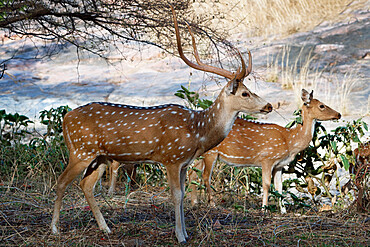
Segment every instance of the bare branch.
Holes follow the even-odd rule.
[[[218,45],[222,44],[229,47],[223,38],[225,34],[209,28],[205,19],[197,19],[191,12],[191,0],[171,0],[167,2],[151,0],[54,0],[4,0],[0,10],[0,28],[7,31],[9,36],[15,35],[39,38],[57,43],[70,43],[79,49],[88,51],[101,57],[106,57],[108,52],[107,47],[112,45],[118,49],[120,43],[138,42],[153,45],[171,53],[175,50],[174,38],[175,34],[169,4],[173,5],[179,20],[179,28],[186,30],[185,19],[192,26],[198,41],[202,39],[215,45],[219,57]],[[189,37],[184,39],[184,45],[190,45]]]

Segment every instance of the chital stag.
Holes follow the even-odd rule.
[[[229,165],[238,167],[249,166],[262,167],[263,197],[263,206],[268,206],[268,193],[271,182],[271,177],[273,177],[275,187],[281,194],[282,190],[282,170],[284,166],[289,164],[295,157],[297,153],[308,147],[309,143],[312,139],[313,131],[313,127],[316,120],[322,121],[338,119],[342,116],[336,111],[327,106],[318,100],[313,98],[313,92],[309,93],[303,89],[301,97],[304,103],[302,107],[302,117],[303,123],[292,129],[288,129],[275,124],[269,124],[253,122],[241,119],[236,120],[229,134],[219,145],[202,155],[204,158],[196,162],[195,166],[201,170],[203,169],[202,177],[207,189],[209,203],[214,204],[210,185],[210,181],[213,168],[218,158]],[[191,199],[193,205],[197,202],[197,194],[195,185],[192,185]],[[190,181],[196,179],[196,175],[193,171],[189,178]],[[286,213],[281,201],[279,201],[282,213]]]
[[[63,132],[70,154],[68,166],[58,179],[55,204],[51,227],[53,233],[58,233],[57,225],[59,218],[63,195],[68,184],[79,174],[86,170],[80,184],[100,229],[108,233],[112,232],[106,223],[93,195],[94,186],[104,171],[108,160],[114,160],[124,163],[158,162],[166,167],[168,180],[175,209],[175,233],[179,242],[185,242],[188,237],[185,227],[183,208],[184,187],[187,167],[196,158],[221,142],[228,134],[239,112],[258,112],[267,113],[272,110],[271,104],[267,104],[259,97],[250,91],[241,81],[251,72],[251,57],[249,53],[249,65],[247,69],[240,54],[242,69],[236,73],[204,64],[195,64],[185,57],[182,48],[175,13],[172,7],[176,34],[178,50],[181,58],[187,65],[195,69],[213,73],[230,79],[210,108],[203,111],[196,111],[188,109],[184,106],[171,104],[151,107],[140,107],[108,103],[91,103],[80,107],[66,114],[63,124]]]

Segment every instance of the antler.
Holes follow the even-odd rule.
[[[176,37],[178,49],[179,54],[182,60],[189,66],[195,69],[207,72],[210,72],[218,75],[223,76],[229,79],[235,79],[240,80],[246,77],[251,72],[252,68],[252,61],[251,54],[248,50],[249,56],[249,64],[247,70],[245,67],[245,63],[243,58],[241,54],[238,49],[238,54],[241,59],[242,66],[242,70],[236,74],[227,70],[208,65],[201,62],[199,56],[196,45],[194,37],[189,25],[187,24],[190,34],[192,38],[192,42],[194,53],[195,58],[198,64],[192,62],[186,58],[182,49],[181,40],[179,32],[178,24],[173,6],[171,5],[172,14],[173,14]]]

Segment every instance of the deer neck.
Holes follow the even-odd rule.
[[[290,153],[294,155],[308,147],[311,140],[312,140],[313,136],[314,127],[316,120],[309,116],[307,112],[306,106],[303,106],[302,111],[302,124],[298,124],[295,128],[290,131],[289,138],[289,142],[291,147],[290,149]]]
[[[197,125],[196,128],[199,132],[200,148],[203,151],[207,151],[212,148],[218,145],[228,134],[232,128],[234,122],[237,116],[238,111],[233,110],[231,106],[225,103],[226,96],[221,92],[220,95],[215,101],[208,109],[198,112],[198,119],[196,119],[195,124]]]

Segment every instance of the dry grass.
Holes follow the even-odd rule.
[[[268,69],[267,74],[267,81],[272,81],[280,83],[283,89],[294,89],[299,85],[303,88],[311,87],[315,87],[317,83],[317,79],[321,76],[322,71],[312,71],[310,68],[312,67],[311,64],[314,59],[311,49],[307,54],[304,54],[304,50],[306,50],[306,47],[302,46],[297,54],[293,53],[291,50],[291,46],[285,45],[270,63],[269,59],[268,57],[267,66]],[[292,58],[292,53],[294,56]]]
[[[344,19],[350,16],[352,10],[358,9],[364,6],[366,2],[365,0],[354,1],[352,0],[231,0],[226,0],[212,1],[208,0],[202,1],[197,1],[193,2],[194,15],[200,18],[206,16],[210,21],[209,26],[220,30],[227,30],[230,34],[241,33],[245,33],[249,36],[268,36],[276,34],[285,35],[310,30],[323,22],[333,22]]]
[[[295,96],[295,100],[298,108],[302,104],[301,97],[301,89],[313,90],[317,93],[324,96],[323,100],[329,105],[332,105],[344,115],[351,113],[351,102],[350,95],[357,86],[361,84],[361,79],[356,75],[357,71],[355,68],[344,74],[344,75],[333,72],[336,68],[328,69],[328,66],[319,69],[313,65],[313,61],[317,58],[313,54],[312,49],[307,52],[306,47],[302,46],[298,52],[293,52],[291,46],[285,45],[277,55],[270,61],[268,57],[267,66],[266,81],[279,83],[283,89],[293,90]]]
[[[281,84],[282,89],[286,89],[293,90],[295,94],[296,103],[298,108],[302,103],[301,98],[301,90],[304,89],[317,91],[318,85],[322,79],[322,75],[326,68],[320,70],[317,68],[312,70],[312,63],[315,57],[312,53],[312,49],[307,51],[306,47],[302,46],[298,52],[292,52],[292,47],[286,44],[277,55],[270,61],[268,57],[267,66],[267,72],[266,81],[275,82]]]
[[[177,246],[176,238],[174,232],[174,215],[168,192],[163,193],[153,202],[151,198],[163,189],[151,187],[151,190],[132,192],[127,195],[119,194],[111,198],[104,197],[104,192],[96,196],[113,234],[107,235],[99,231],[96,223],[79,188],[75,186],[68,187],[68,193],[65,198],[61,218],[61,235],[50,235],[49,225],[51,220],[51,211],[54,199],[52,195],[44,195],[37,191],[36,184],[32,187],[22,188],[13,187],[7,193],[4,187],[0,187],[1,198],[0,211],[0,246],[172,246]],[[218,201],[218,208],[209,208],[205,203],[196,208],[191,208],[189,204],[185,204],[185,213],[187,229],[190,235],[189,246],[302,246],[317,246],[318,242],[322,246],[369,246],[370,242],[368,237],[370,228],[368,215],[350,214],[346,210],[339,214],[308,212],[304,215],[297,216],[292,212],[283,217],[278,215],[268,213],[264,214],[257,210],[249,209],[245,211],[236,209],[227,202]],[[245,198],[235,195],[231,200],[235,203],[241,204],[245,202]]]
[[[325,94],[326,98],[325,99],[329,104],[336,105],[343,115],[351,114],[351,104],[352,100],[350,98],[350,94],[353,90],[360,82],[360,80],[356,74],[356,69],[352,69],[351,71],[346,73],[342,76],[343,75],[330,75],[329,77],[331,81],[330,82],[335,86],[332,88],[329,86],[326,87]]]

